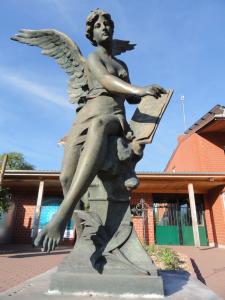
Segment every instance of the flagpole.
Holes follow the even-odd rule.
[[[184,105],[184,96],[181,96],[180,99],[182,107],[183,118],[184,126],[185,132],[187,128],[186,123],[186,119]]]

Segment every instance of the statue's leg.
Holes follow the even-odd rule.
[[[69,189],[75,173],[79,159],[81,148],[82,145],[75,145],[73,144],[72,133],[69,137],[64,149],[64,156],[62,164],[62,167],[60,175],[60,181],[62,186],[64,199]],[[42,246],[44,241],[45,236],[48,229],[48,225],[46,225],[41,232],[40,232],[35,240],[35,245],[40,246]],[[51,251],[47,248],[51,246],[53,251],[59,241],[59,237],[58,240],[53,242],[45,245],[45,251]]]
[[[75,146],[70,143],[69,143],[65,145],[64,156],[62,164],[62,167],[60,175],[60,181],[62,186],[64,199],[69,189],[71,184],[76,170],[80,155],[81,147],[81,145],[77,145]]]
[[[74,146],[72,137],[70,137],[67,142],[64,149],[64,155],[60,177],[60,180],[63,191],[64,198],[65,198],[68,191],[72,182],[77,166],[79,159],[82,145],[75,145]],[[76,227],[76,238],[80,237],[83,227],[81,223],[83,221],[77,216],[79,215],[74,215],[74,219]],[[80,202],[79,200],[75,209],[80,209]]]
[[[121,130],[120,122],[116,116],[108,116],[106,117],[100,117],[93,120],[89,128],[83,150],[80,156],[72,182],[68,191],[59,209],[51,221],[46,226],[38,236],[35,241],[35,245],[43,246],[44,251],[50,251],[54,249],[62,237],[67,223],[71,217],[76,205],[87,189],[102,166],[106,157],[107,149],[108,136],[118,134]]]

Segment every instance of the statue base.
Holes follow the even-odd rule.
[[[161,277],[157,276],[147,276],[141,275],[137,276],[133,275],[121,275],[117,274],[109,275],[110,274],[104,275],[99,274],[79,273],[75,274],[67,272],[58,272],[53,275],[48,294],[53,295],[66,295],[83,296],[87,295],[92,296],[112,296],[129,297],[136,296],[134,297],[155,298],[159,298],[164,296],[163,286],[163,282]]]
[[[82,295],[88,294],[99,295],[133,295],[158,297],[164,295],[162,278],[158,276],[158,272],[151,259],[141,244],[137,236],[133,226],[128,195],[124,193],[122,198],[120,193],[117,198],[108,192],[103,185],[101,180],[95,178],[88,190],[89,201],[89,207],[88,211],[77,211],[79,218],[83,220],[84,227],[80,236],[73,250],[63,261],[59,266],[57,271],[52,278],[49,290],[49,294],[59,294]],[[112,183],[108,185],[112,188]]]

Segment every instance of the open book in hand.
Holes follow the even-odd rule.
[[[167,94],[162,94],[158,99],[153,96],[144,96],[138,106],[130,122],[130,126],[135,136],[135,140],[140,144],[147,144],[151,143],[160,121],[167,106],[173,94],[173,90],[167,90]]]

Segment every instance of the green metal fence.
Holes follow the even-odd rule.
[[[159,194],[157,195],[153,195],[154,202],[153,206],[155,227],[155,234],[156,244],[163,245],[194,245],[194,241],[192,223],[188,195],[182,194]],[[201,246],[208,245],[207,235],[205,225],[204,210],[203,199],[202,195],[196,195],[196,205],[198,224],[200,239]]]

